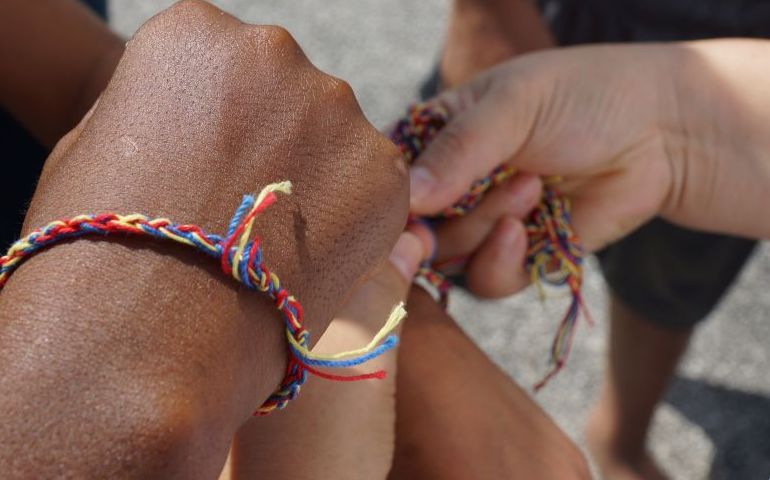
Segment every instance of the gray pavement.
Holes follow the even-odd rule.
[[[651,436],[652,453],[674,479],[768,479],[770,475],[770,321],[766,318],[770,312],[770,245],[761,246],[733,289],[697,334],[666,400],[655,418]],[[321,69],[350,82],[369,120],[382,127],[395,118],[416,95],[418,84],[429,72],[439,52],[449,5],[448,0],[296,0],[284,1],[248,0],[218,1],[219,6],[248,22],[283,25],[295,36],[313,62]],[[543,371],[552,336],[567,299],[555,298],[541,306],[532,290],[503,301],[480,301],[460,292],[454,292],[451,310],[460,323],[504,370],[525,387],[531,385]],[[569,366],[543,391],[534,397],[581,447],[584,419],[599,384],[606,347],[606,288],[593,262],[589,263],[584,295],[597,324],[592,328],[579,326]],[[148,17],[173,2],[142,0],[112,0],[110,8],[113,27],[127,37]]]

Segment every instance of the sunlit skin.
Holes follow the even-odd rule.
[[[263,240],[267,262],[307,310],[306,323],[317,339],[357,284],[385,259],[404,226],[408,204],[406,170],[392,144],[366,121],[348,85],[313,68],[291,36],[281,28],[246,25],[206,3],[186,0],[150,20],[135,34],[97,105],[57,145],[47,162],[24,225],[25,232],[60,217],[107,211],[164,216],[222,234],[242,195],[279,180],[292,180],[296,190],[260,217],[255,228]],[[221,470],[233,434],[278,384],[287,361],[278,313],[265,297],[241,289],[205,257],[174,246],[128,239],[115,241],[81,240],[55,247],[29,260],[13,275],[0,296],[0,411],[4,413],[0,467],[7,478],[43,477],[214,478]],[[42,128],[40,138],[54,137],[55,128]]]
[[[330,478],[355,480],[359,478],[401,480],[429,478],[453,479],[480,478],[549,478],[580,479],[589,477],[587,462],[576,447],[531,398],[486,357],[427,293],[414,286],[409,293],[407,306],[408,316],[403,323],[398,356],[386,356],[371,365],[356,368],[360,372],[383,365],[389,374],[385,381],[343,385],[326,382],[311,382],[297,403],[280,415],[252,420],[237,434],[229,469],[220,477],[237,479],[268,478],[316,479],[321,471]],[[430,237],[417,225],[396,245],[422,244],[422,254],[401,256],[413,260],[399,277],[392,267],[382,268],[349,300],[317,346],[332,351],[362,343],[380,326],[376,323],[395,302],[403,300],[418,258],[428,258],[433,250]],[[466,222],[453,225],[468,237],[459,253],[476,249],[482,239],[472,233],[489,229],[488,220],[504,215],[512,222],[520,220],[539,200],[539,187],[522,196],[512,195],[518,184],[532,179],[516,178],[482,201]],[[302,452],[302,462],[293,462],[282,454],[289,450]]]
[[[656,214],[688,227],[755,238],[768,238],[770,227],[758,209],[769,177],[767,134],[768,96],[761,90],[768,68],[761,60],[769,48],[765,41],[733,40],[643,46],[588,47],[543,53],[509,61],[509,56],[550,45],[546,41],[533,48],[532,43],[541,34],[522,35],[543,25],[530,3],[516,0],[456,0],[441,65],[444,87],[467,86],[445,94],[443,101],[453,106],[458,120],[444,132],[444,137],[421,160],[429,169],[412,175],[414,209],[430,212],[449,204],[469,183],[502,162],[511,162],[530,174],[564,175],[566,181],[558,187],[569,194],[575,204],[575,227],[592,251],[619,239]],[[603,477],[617,479],[664,478],[647,451],[645,443],[652,415],[692,333],[692,328],[671,330],[656,324],[611,295],[609,356],[600,395],[587,421],[587,443]],[[523,270],[522,225],[500,216],[496,228],[483,230],[487,238],[471,257],[467,272],[467,287],[476,295],[495,298],[515,293],[529,283]],[[466,240],[463,225],[444,226],[438,237],[438,251],[452,251]],[[505,61],[499,68],[483,74],[482,69]],[[519,186],[519,195],[531,186]]]

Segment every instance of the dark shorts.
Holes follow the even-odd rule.
[[[688,328],[706,317],[728,289],[752,252],[756,242],[749,240],[686,230],[659,219],[655,219],[624,239],[598,253],[603,273],[611,289],[628,307],[661,325],[673,328]],[[735,36],[770,37],[770,1],[698,0],[539,0],[540,8],[560,44],[567,45],[603,42],[633,42],[687,40]]]
[[[0,145],[2,145],[5,170],[14,172],[12,178],[5,182],[3,186],[3,194],[0,198],[0,250],[2,255],[10,244],[18,238],[26,209],[33,193],[48,151],[41,145],[20,125],[5,111],[0,108]],[[106,18],[106,0],[88,0],[83,2],[93,9],[101,18]]]

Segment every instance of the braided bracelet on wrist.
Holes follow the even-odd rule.
[[[219,261],[224,272],[250,289],[267,294],[281,314],[284,323],[289,355],[287,370],[279,387],[253,414],[264,415],[283,407],[297,396],[309,373],[327,379],[337,381],[353,381],[385,377],[384,370],[360,375],[334,375],[317,368],[344,368],[359,365],[384,353],[397,345],[399,339],[391,333],[406,314],[402,303],[393,309],[385,324],[368,345],[356,350],[330,355],[318,355],[309,350],[309,333],[303,325],[303,311],[299,301],[282,286],[278,276],[266,267],[259,237],[250,240],[254,219],[277,200],[276,193],[291,194],[291,185],[288,181],[267,186],[255,197],[246,194],[232,219],[225,237],[207,233],[195,225],[176,224],[165,218],[151,218],[141,214],[119,215],[112,213],[96,215],[80,215],[69,219],[54,221],[22,238],[12,245],[5,256],[0,257],[0,292],[15,268],[35,253],[65,240],[97,235],[107,238],[116,234],[150,237],[160,240],[167,240],[192,247]]]

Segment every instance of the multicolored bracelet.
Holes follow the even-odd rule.
[[[529,245],[524,265],[540,293],[541,299],[545,298],[544,284],[568,287],[572,297],[570,305],[561,322],[551,348],[551,367],[542,380],[535,385],[535,390],[542,388],[564,365],[568,357],[574,334],[574,329],[580,310],[590,320],[581,298],[582,266],[585,254],[579,238],[574,232],[571,225],[569,200],[558,192],[553,180],[545,179],[545,187],[541,200],[525,221]],[[413,163],[451,118],[448,109],[439,103],[420,103],[412,106],[391,132],[391,139],[400,149],[408,163]],[[469,190],[453,205],[434,217],[422,219],[413,215],[409,220],[432,223],[466,215],[476,207],[487,191],[511,178],[517,172],[510,165],[502,165],[495,168],[488,176],[473,183]],[[447,306],[447,297],[452,284],[439,270],[443,270],[444,265],[426,263],[420,269],[415,280],[418,285],[432,287],[435,291],[434,296],[442,305]],[[456,267],[458,259],[449,262]]]
[[[219,261],[224,272],[251,290],[263,292],[273,300],[284,321],[289,357],[286,374],[277,390],[255,411],[254,415],[264,415],[285,407],[288,402],[297,396],[309,373],[332,381],[353,381],[385,377],[384,370],[360,375],[334,375],[317,368],[343,368],[355,366],[377,357],[396,346],[399,341],[393,332],[406,313],[402,303],[394,308],[384,326],[364,348],[332,355],[318,355],[309,350],[310,334],[303,325],[303,311],[299,302],[282,286],[278,276],[269,270],[265,263],[259,237],[250,240],[254,219],[277,200],[276,193],[291,194],[291,182],[283,182],[266,186],[256,197],[246,195],[232,218],[225,237],[207,233],[195,225],[176,224],[165,218],[150,218],[142,214],[119,215],[111,213],[96,215],[80,215],[69,219],[54,221],[15,242],[0,260],[0,291],[4,286],[13,272],[25,260],[39,251],[62,241],[85,236],[100,235],[105,238],[115,234],[137,235],[176,242],[196,249]]]

